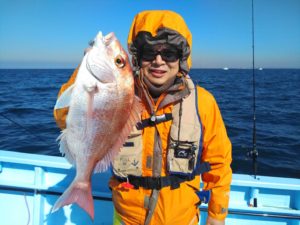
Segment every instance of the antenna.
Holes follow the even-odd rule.
[[[249,157],[252,157],[253,169],[254,178],[256,179],[257,171],[257,162],[258,152],[256,148],[256,98],[255,79],[255,57],[254,32],[254,0],[252,0],[252,76],[253,96],[253,145],[252,150],[249,151],[248,154]]]

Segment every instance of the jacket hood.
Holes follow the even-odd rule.
[[[192,36],[185,22],[182,17],[178,14],[172,11],[164,10],[151,10],[141,12],[135,16],[128,37],[128,48],[130,53],[133,57],[133,65],[138,66],[139,51],[143,45],[148,44],[160,44],[167,43],[173,45],[177,47],[181,54],[180,65],[180,70],[186,74],[187,74],[191,67],[192,62],[191,58]]]

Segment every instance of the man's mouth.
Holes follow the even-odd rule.
[[[150,74],[151,72],[152,76],[159,78],[163,76],[165,76],[163,75],[167,72],[165,70],[155,69],[150,69]]]

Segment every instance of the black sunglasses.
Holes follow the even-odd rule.
[[[157,57],[155,56],[160,55],[162,59],[163,60],[167,62],[173,62],[177,61],[180,57],[180,54],[178,50],[175,46],[169,45],[145,45],[142,49],[141,53],[140,54],[140,59],[146,61],[152,61]]]

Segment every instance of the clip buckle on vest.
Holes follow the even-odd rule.
[[[209,202],[211,194],[211,191],[209,190],[202,190],[195,193],[198,195],[198,196],[200,200],[200,204],[202,203],[207,204]]]
[[[130,189],[134,188],[134,184],[133,186],[129,181],[128,177],[127,177],[125,182],[122,182],[121,185],[123,187],[126,189]]]
[[[137,128],[138,130],[142,130],[144,128],[149,126],[153,126],[162,122],[165,122],[173,119],[172,114],[173,113],[165,113],[167,114],[157,115],[159,116],[154,115],[153,114],[150,118],[142,120],[141,122],[137,124]]]

